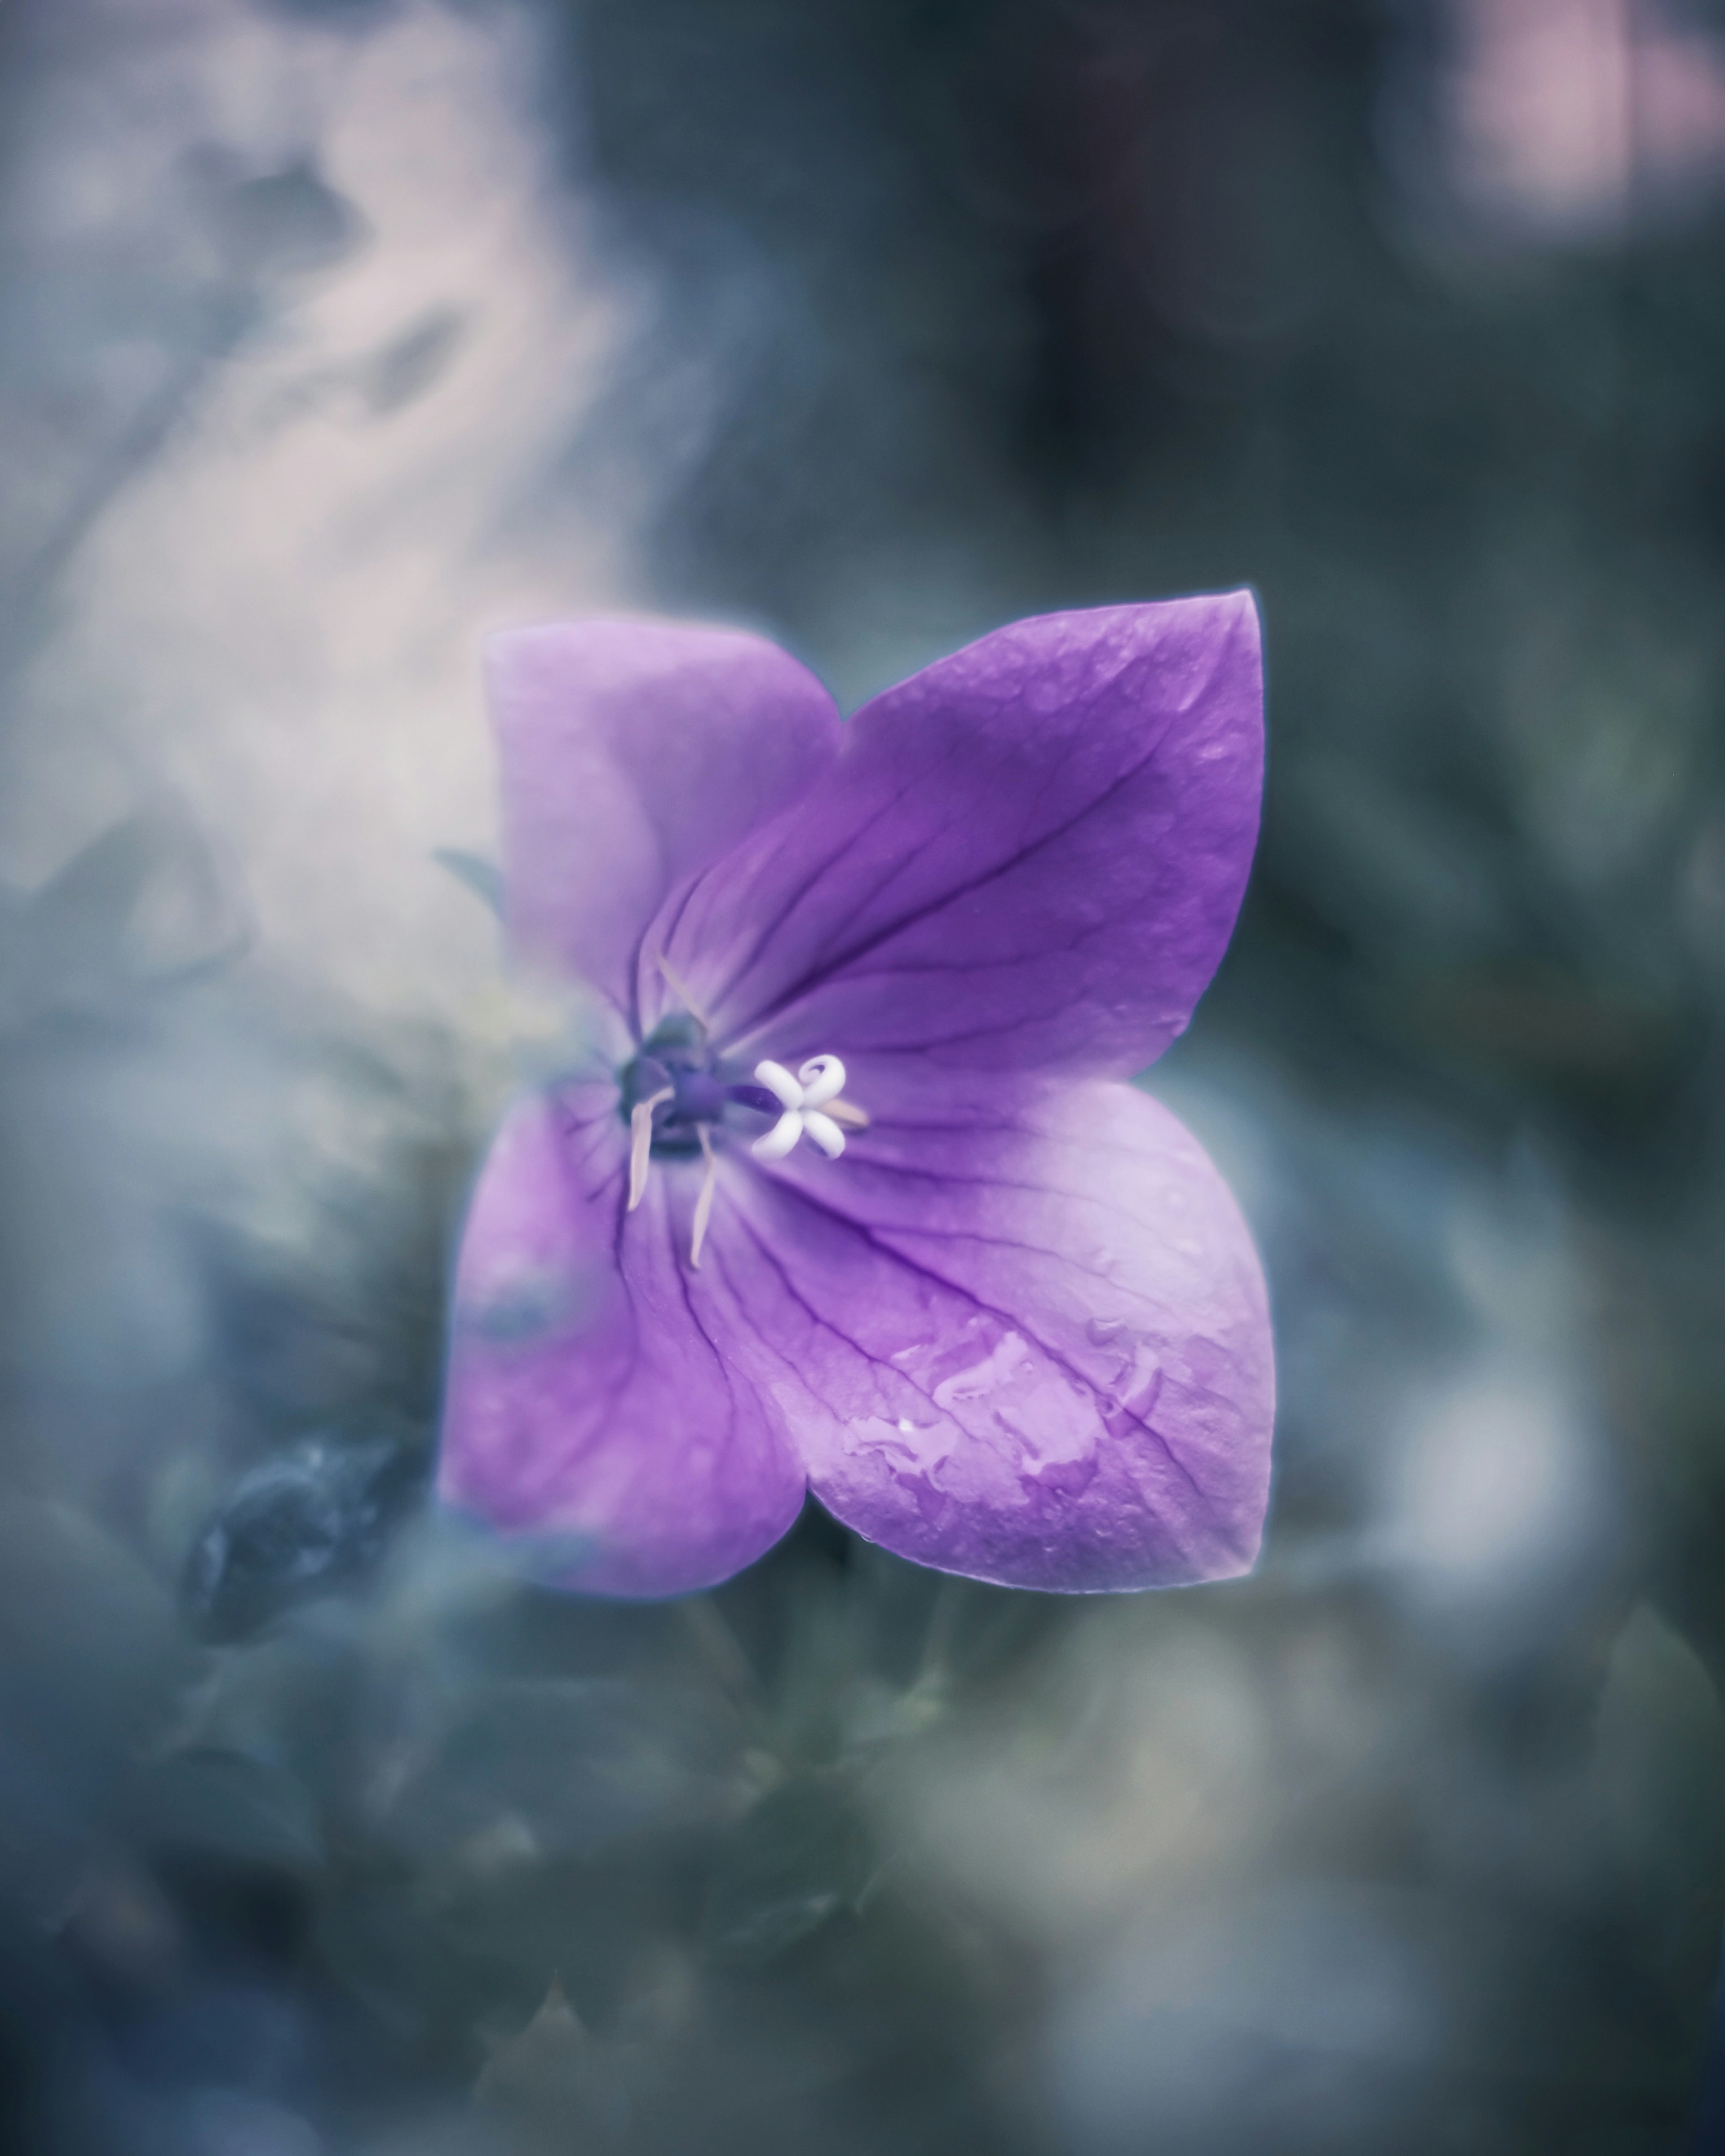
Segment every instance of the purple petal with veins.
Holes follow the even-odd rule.
[[[516,947],[625,1004],[643,926],[667,891],[800,795],[834,759],[843,738],[836,707],[824,686],[788,654],[763,639],[733,631],[660,623],[598,620],[530,629],[495,636],[487,648],[487,677],[501,762],[508,918]]]
[[[797,1517],[807,1477],[774,1404],[759,1392],[692,1295],[685,1213],[669,1177],[654,1178],[624,1237],[617,1233],[628,1141],[608,1088],[584,1086],[519,1103],[495,1142],[472,1203],[459,1265],[439,1487],[447,1501],[534,1543],[545,1568],[600,1592],[650,1597],[721,1580],[770,1547]]]
[[[866,1051],[907,1052],[963,1065],[1132,1074],[1153,1060],[1183,1029],[1232,932],[1255,839],[1262,774],[1262,677],[1256,610],[1246,593],[1222,598],[1056,615],[1013,624],[873,700],[850,721],[839,757],[795,802],[671,892],[643,941],[639,988],[644,1009],[665,995],[658,956],[667,957],[726,1038],[777,1057],[786,1042],[832,1047],[853,1064]]]

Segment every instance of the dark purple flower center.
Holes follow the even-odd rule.
[[[756,1064],[752,1081],[740,1078],[711,1050],[707,1024],[690,1012],[662,1020],[619,1073],[619,1108],[630,1131],[627,1210],[633,1212],[645,1196],[652,1160],[701,1156],[705,1167],[693,1214],[690,1264],[697,1268],[716,1188],[717,1161],[715,1141],[733,1109],[769,1120],[769,1128],[754,1131],[750,1150],[764,1163],[781,1160],[806,1137],[830,1159],[844,1153],[847,1131],[867,1127],[865,1112],[839,1097],[845,1078],[845,1064],[835,1055],[824,1054],[805,1060],[796,1075],[769,1058]]]
[[[751,1137],[780,1111],[773,1095],[759,1084],[733,1079],[710,1049],[705,1028],[691,1017],[680,1014],[664,1019],[644,1040],[638,1054],[619,1070],[619,1113],[628,1122],[638,1105],[653,1103],[651,1153],[655,1158],[689,1158],[702,1152],[727,1119],[727,1109],[742,1109],[742,1125]]]

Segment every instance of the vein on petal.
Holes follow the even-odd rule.
[[[856,960],[886,945],[912,927],[936,920],[955,904],[988,888],[1064,837],[1102,808],[1124,788],[1130,787],[1152,762],[1162,745],[1161,732],[1147,752],[1069,817],[1031,840],[1021,844],[991,868],[946,891],[937,899],[912,908],[848,948],[823,957],[750,1021],[738,1040],[748,1040],[767,1024],[783,1016],[822,981],[845,973]]]
[[[971,1288],[880,1239],[870,1228],[786,1178],[773,1178],[773,1188],[791,1194],[805,1205],[860,1235],[872,1248],[1028,1337],[1056,1368],[1093,1397],[1096,1385],[1070,1359],[1046,1342],[1023,1317],[992,1302]],[[1165,1436],[1127,1404],[1121,1402],[1122,1411],[1152,1440],[1201,1502],[1208,1505],[1211,1501]]]

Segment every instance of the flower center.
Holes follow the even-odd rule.
[[[697,1268],[716,1186],[716,1140],[741,1111],[752,1117],[773,1116],[771,1126],[753,1138],[749,1150],[763,1162],[783,1159],[805,1137],[830,1159],[845,1151],[846,1131],[867,1127],[867,1114],[839,1097],[847,1075],[839,1057],[824,1054],[807,1060],[796,1075],[769,1059],[756,1065],[752,1082],[732,1082],[709,1050],[706,1024],[698,1017],[679,1014],[660,1022],[620,1074],[619,1109],[631,1127],[628,1210],[636,1209],[644,1195],[652,1159],[702,1157],[705,1168],[692,1224],[691,1265]]]

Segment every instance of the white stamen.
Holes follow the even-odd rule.
[[[699,1269],[701,1253],[711,1211],[716,1183],[716,1158],[706,1124],[698,1124],[697,1132],[705,1163],[703,1179],[694,1211],[691,1237],[691,1270]]]
[[[675,1087],[666,1086],[644,1101],[638,1101],[631,1110],[630,1132],[629,1184],[627,1209],[630,1212],[639,1208],[647,1185],[652,1137],[652,1119],[655,1108],[674,1097]]]
[[[785,1158],[805,1134],[829,1158],[836,1158],[844,1152],[846,1142],[844,1124],[852,1128],[867,1127],[867,1116],[838,1098],[847,1076],[842,1061],[834,1055],[821,1055],[805,1060],[796,1077],[776,1061],[763,1060],[755,1067],[755,1079],[774,1095],[784,1111],[771,1130],[753,1142],[752,1150],[757,1158],[770,1162]]]

